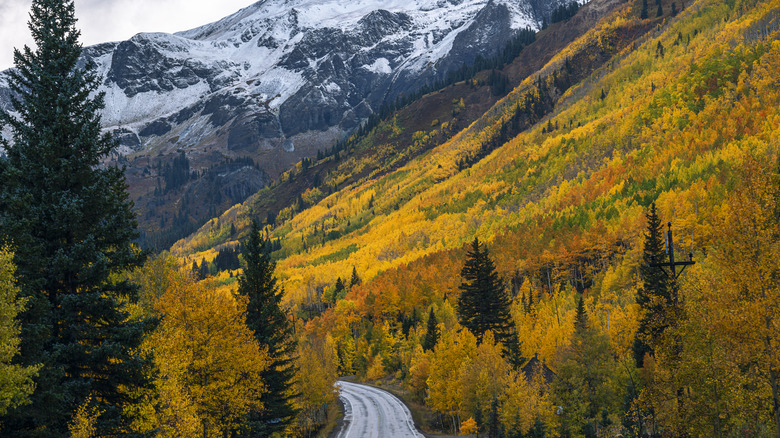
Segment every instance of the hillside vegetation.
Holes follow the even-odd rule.
[[[620,3],[592,29],[567,46],[466,127],[441,121],[409,137],[400,126],[401,112],[380,123],[361,140],[381,147],[389,137],[406,135],[405,149],[388,149],[386,159],[413,154],[386,173],[362,171],[373,159],[347,161],[355,180],[332,171],[333,193],[318,186],[303,193],[297,207],[279,211],[267,228],[269,237],[282,245],[275,253],[287,304],[305,322],[308,334],[332,339],[341,372],[375,380],[390,375],[439,414],[430,426],[457,429],[471,417],[482,430],[516,436],[544,431],[555,436],[594,436],[598,433],[671,436],[776,436],[780,431],[778,332],[778,168],[780,113],[780,2],[748,0],[642,1]],[[534,390],[548,383],[527,378],[509,363],[508,347],[461,329],[457,307],[467,244],[477,238],[485,243],[511,298],[510,311],[518,339],[516,357],[538,357],[558,375],[549,388]],[[646,216],[654,203],[661,223],[672,222],[680,260],[690,252],[697,263],[668,286],[677,292],[660,338],[653,338],[654,353],[635,360],[635,341],[649,310],[636,301],[649,287],[642,269],[649,234]],[[268,192],[261,192],[255,201],[232,209],[171,249],[173,254],[188,262],[214,258],[220,246],[234,245]],[[432,314],[439,338],[435,348],[422,348]],[[446,110],[453,115],[469,106],[457,99]],[[589,8],[607,7],[609,2],[592,1]],[[224,286],[232,274],[221,273]],[[231,238],[231,223],[239,229]]]

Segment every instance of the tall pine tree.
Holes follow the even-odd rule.
[[[269,436],[275,432],[280,432],[291,423],[297,413],[292,404],[295,395],[291,390],[297,371],[294,362],[294,355],[296,348],[292,326],[280,305],[283,293],[274,275],[275,263],[270,259],[267,242],[262,236],[258,224],[254,221],[248,238],[244,245],[243,255],[247,265],[239,279],[238,293],[248,298],[247,311],[247,325],[254,333],[261,346],[267,346],[271,364],[262,376],[267,391],[261,398],[264,408],[262,412],[252,413],[244,433],[248,436]]]
[[[430,351],[434,350],[439,338],[438,322],[435,314],[432,307],[431,307],[428,318],[426,330],[426,334],[424,336],[422,344],[423,349]]]
[[[130,320],[123,304],[137,295],[136,287],[115,275],[141,264],[144,256],[131,243],[138,235],[122,169],[100,165],[116,147],[116,141],[101,132],[99,111],[104,107],[103,94],[94,94],[100,82],[91,63],[79,64],[81,49],[72,0],[33,0],[29,25],[36,47],[14,51],[15,70],[11,71],[9,84],[13,92],[12,103],[16,116],[0,111],[0,124],[11,126],[13,142],[2,141],[8,156],[0,168],[0,239],[12,244],[22,295],[28,299],[27,309],[19,316],[22,323],[20,365],[42,364],[29,405],[11,411],[3,421],[3,433],[9,436],[67,437],[69,423],[80,405],[99,413],[95,425],[100,436],[125,434],[132,419],[123,409],[133,401],[126,388],[142,388],[147,385],[150,361],[136,355],[142,338],[152,328],[149,320]]]
[[[459,287],[461,294],[457,302],[457,309],[460,323],[474,334],[480,343],[485,332],[489,330],[493,332],[496,341],[504,343],[510,335],[512,327],[510,312],[510,302],[503,283],[497,273],[493,262],[490,258],[487,249],[476,237],[467,253],[467,259],[461,271],[461,276],[464,281]]]
[[[584,300],[582,294],[578,297],[574,326],[576,332],[582,332],[588,328],[588,317],[584,305]]]
[[[633,348],[633,353],[637,366],[643,366],[645,354],[653,354],[659,338],[667,326],[666,310],[672,303],[669,281],[665,273],[661,269],[650,267],[650,263],[662,263],[665,256],[665,242],[663,232],[663,225],[657,213],[654,202],[646,215],[647,223],[643,253],[643,263],[640,268],[640,272],[643,282],[642,288],[638,291],[636,300],[641,312],[638,330]]]

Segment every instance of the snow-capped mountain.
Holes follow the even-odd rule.
[[[242,197],[251,194],[293,163],[328,148],[386,103],[414,91],[481,55],[487,58],[497,53],[521,28],[537,29],[550,12],[567,0],[262,0],[214,23],[179,33],[141,33],[126,41],[105,43],[84,48],[81,61],[93,60],[101,76],[106,105],[102,119],[104,126],[119,138],[131,192],[146,227],[158,219],[164,229],[163,200],[148,200],[158,191],[162,166],[184,151],[193,169],[203,172],[230,158],[250,157],[260,164],[260,169],[245,167],[242,172],[226,172],[226,184],[238,185]],[[5,74],[0,72],[0,106],[10,110]],[[242,201],[224,192],[217,204]],[[180,201],[199,196],[186,185]],[[212,211],[187,212],[204,220]]]
[[[174,34],[144,33],[125,41],[87,47],[83,55],[95,61],[104,80],[102,90],[107,94],[103,123],[122,138],[123,154],[167,145],[188,149],[206,142],[248,152],[282,146],[291,151],[299,141],[306,144],[330,141],[348,131],[387,101],[416,90],[432,78],[442,78],[448,71],[474,59],[477,54],[489,55],[499,50],[518,28],[537,28],[542,18],[564,0],[288,0],[263,0],[209,25]]]

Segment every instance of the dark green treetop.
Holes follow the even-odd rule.
[[[101,435],[125,434],[132,418],[122,411],[133,399],[124,388],[145,388],[148,384],[150,360],[136,355],[143,336],[154,326],[150,320],[129,320],[123,303],[134,300],[138,289],[128,281],[118,280],[117,274],[140,265],[145,257],[131,242],[139,236],[122,169],[101,165],[117,145],[110,135],[101,133],[99,112],[104,106],[102,93],[95,93],[100,82],[91,63],[80,64],[81,49],[72,0],[33,0],[29,26],[37,49],[14,50],[15,70],[10,71],[11,102],[15,115],[0,111],[0,124],[11,127],[12,141],[1,142],[8,155],[0,167],[0,238],[12,246],[23,296],[28,299],[27,309],[19,316],[22,323],[20,365],[42,364],[30,405],[10,412],[4,422],[4,433],[15,436],[65,437],[74,412],[88,400],[99,413],[95,426]]]
[[[352,287],[361,284],[362,281],[358,275],[356,268],[353,265],[353,268],[350,281],[350,287]]]
[[[267,347],[271,364],[261,375],[268,391],[260,398],[265,410],[250,414],[248,426],[244,433],[248,436],[268,436],[275,432],[283,431],[285,427],[291,423],[297,412],[291,403],[295,397],[291,390],[297,370],[294,364],[296,347],[292,326],[281,304],[283,290],[278,284],[275,275],[275,263],[270,257],[268,251],[268,242],[262,237],[258,224],[253,222],[249,236],[243,247],[243,256],[247,266],[238,278],[238,293],[248,298],[247,311],[247,325],[253,332],[260,345]]]
[[[665,255],[665,242],[663,234],[663,226],[653,203],[646,215],[647,221],[647,231],[645,235],[643,254],[643,261],[640,267],[640,272],[642,279],[642,286],[638,292],[636,300],[641,312],[638,330],[633,348],[634,357],[638,366],[642,366],[645,354],[654,354],[654,348],[667,325],[666,318],[666,310],[672,303],[671,289],[668,279],[662,270],[649,266],[653,263],[661,263]]]
[[[429,312],[427,324],[426,333],[423,339],[422,346],[424,350],[433,350],[437,343],[439,338],[438,321],[432,307]]]
[[[575,332],[578,333],[585,331],[588,327],[588,316],[584,306],[584,300],[582,294],[578,298],[577,306],[575,316],[575,323],[574,321]]]
[[[488,330],[492,331],[497,341],[504,342],[511,332],[512,324],[509,310],[510,302],[505,290],[505,287],[498,274],[486,248],[476,237],[467,253],[467,259],[461,271],[461,276],[464,280],[459,287],[461,294],[457,302],[457,310],[460,323],[474,334],[480,343],[484,333]]]

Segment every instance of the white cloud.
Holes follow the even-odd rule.
[[[140,32],[175,32],[197,27],[218,20],[251,4],[251,0],[75,0],[76,16],[78,20],[77,26],[82,32],[81,42],[86,46],[103,42],[125,40]],[[13,65],[13,47],[21,48],[25,45],[33,45],[27,25],[31,0],[0,0],[0,71]]]

